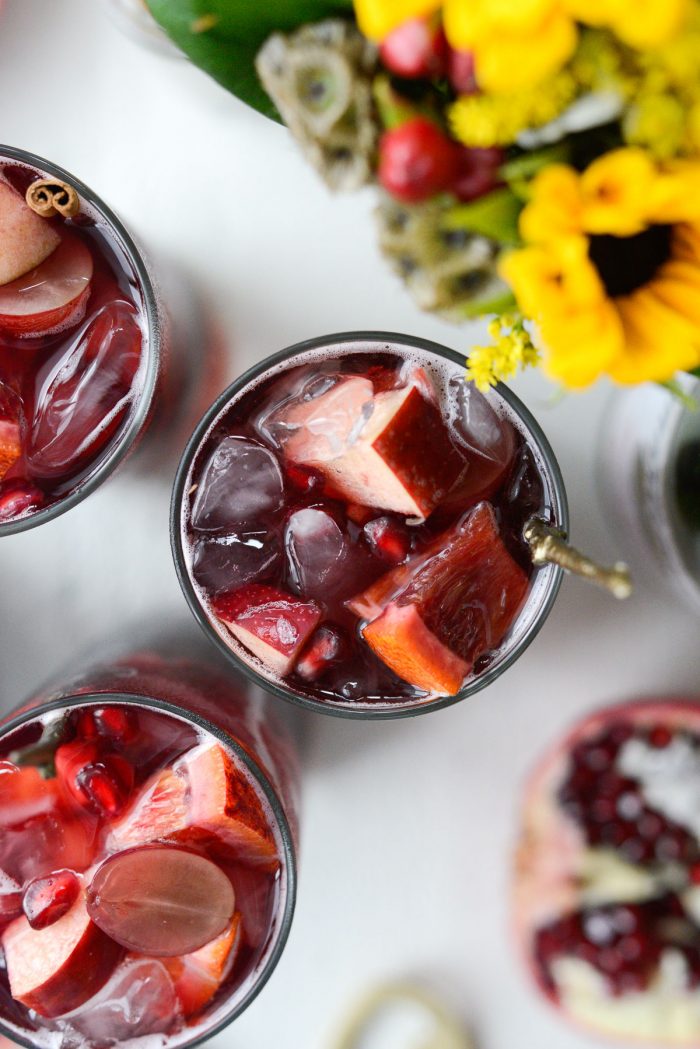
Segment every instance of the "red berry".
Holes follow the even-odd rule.
[[[35,879],[29,883],[25,891],[22,905],[26,918],[33,929],[43,929],[53,924],[66,914],[74,904],[80,892],[80,883],[75,873],[69,870],[59,870],[45,877]]]
[[[459,150],[459,170],[452,189],[461,201],[467,201],[475,199],[489,192],[499,184],[499,169],[504,159],[503,151],[497,147],[483,148],[465,148]]]
[[[337,630],[330,626],[324,625],[317,629],[298,661],[295,669],[300,676],[309,681],[318,680],[342,655],[344,646],[342,638]]]
[[[380,153],[378,179],[385,190],[398,199],[407,203],[420,202],[452,186],[459,172],[459,148],[433,122],[421,117],[416,117],[401,125],[384,133],[380,142]]]
[[[469,95],[479,92],[475,72],[475,62],[473,52],[450,49],[447,60],[447,74],[451,85],[459,95]]]
[[[688,876],[691,883],[695,885],[700,885],[700,862],[696,862],[690,866],[688,872]]]
[[[447,43],[441,25],[437,19],[427,19],[416,18],[405,21],[385,38],[380,47],[380,59],[391,73],[404,78],[418,78],[439,77],[444,73],[447,55]]]
[[[388,516],[382,516],[367,523],[364,527],[363,531],[372,552],[376,556],[386,563],[396,565],[404,561],[409,554],[412,544],[410,531],[404,523]]]
[[[45,495],[38,487],[27,481],[12,479],[0,484],[0,522],[10,521],[24,516],[41,508],[45,501]]]

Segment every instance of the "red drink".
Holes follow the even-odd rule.
[[[186,595],[207,632],[259,679],[285,696],[343,713],[413,712],[483,686],[520,652],[548,610],[558,587],[558,569],[533,569],[521,531],[533,513],[565,525],[566,507],[558,471],[545,439],[523,406],[504,389],[486,398],[464,381],[463,361],[443,348],[398,336],[355,336],[318,340],[266,362],[233,385],[212,408],[196,432],[182,462],[173,500],[173,537],[176,560]]]
[[[160,350],[159,319],[153,291],[144,263],[119,222],[89,191],[66,174],[24,154],[1,147],[0,152],[0,436],[0,531],[15,531],[57,515],[93,489],[126,453],[145,427],[158,373]],[[77,193],[77,213],[71,218],[59,213],[45,219],[30,208],[24,196],[36,179],[58,180]]]
[[[192,663],[146,651],[89,672],[63,688],[36,698],[7,726],[0,742],[0,938],[4,962],[0,975],[0,1018],[8,1034],[42,1046],[58,1035],[68,1044],[98,1047],[148,1035],[160,1035],[159,1044],[186,1045],[215,1031],[239,1014],[266,981],[284,946],[294,904],[294,837],[296,833],[296,763],[287,739],[235,683]]]

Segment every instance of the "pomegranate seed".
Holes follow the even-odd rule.
[[[367,523],[364,527],[363,532],[373,554],[385,562],[395,565],[405,561],[411,549],[412,541],[410,531],[404,523],[388,516],[382,516]]]
[[[127,761],[117,755],[107,755],[98,763],[85,766],[78,774],[76,781],[78,788],[85,796],[92,809],[102,816],[110,818],[118,815],[124,808],[129,798],[133,784],[133,769]]]
[[[397,199],[407,203],[417,203],[451,187],[457,177],[459,168],[459,148],[435,124],[423,117],[416,117],[397,127],[385,132],[380,141],[378,179],[385,190]]]
[[[649,732],[649,743],[656,748],[662,749],[668,746],[672,742],[673,734],[667,726],[661,725],[656,725]]]
[[[335,663],[342,657],[344,646],[343,640],[339,632],[332,627],[324,625],[317,629],[298,661],[295,669],[300,676],[309,681],[317,680]]]
[[[76,727],[78,734],[84,739],[94,740],[100,736],[106,737],[121,743],[132,742],[138,736],[138,724],[136,712],[130,709],[122,707],[104,707],[106,708],[90,709],[81,712]]]
[[[473,52],[450,49],[448,56],[447,69],[449,82],[456,92],[461,95],[470,95],[479,92],[475,72],[475,62]]]
[[[444,73],[447,59],[447,42],[439,20],[435,18],[428,19],[414,18],[404,22],[389,34],[383,41],[380,47],[380,58],[385,67],[396,76],[409,79],[418,78],[439,77]]]
[[[134,775],[132,765],[121,756],[111,753],[103,753],[97,741],[77,739],[58,748],[55,757],[57,775],[71,796],[81,805],[91,809],[101,816],[112,817],[122,811],[129,797],[133,785]]]
[[[29,883],[25,891],[22,906],[29,924],[35,929],[43,929],[53,924],[66,914],[74,904],[80,891],[80,883],[75,873],[69,870],[59,870],[45,877],[35,879]]]
[[[500,166],[503,162],[504,154],[502,150],[494,147],[490,148],[464,148],[459,150],[459,169],[452,189],[461,201],[467,202],[479,198],[494,189],[500,183],[499,172]]]
[[[322,489],[324,482],[323,476],[317,471],[310,467],[295,463],[286,463],[285,470],[286,476],[292,485],[300,491],[306,494]]]
[[[0,522],[13,520],[27,515],[41,508],[45,501],[45,495],[38,487],[27,481],[13,479],[0,483]]]

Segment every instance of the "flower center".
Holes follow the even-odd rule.
[[[660,267],[670,257],[672,227],[668,225],[656,225],[635,235],[627,237],[618,237],[606,234],[591,235],[589,241],[589,256],[597,270],[609,296],[614,297],[627,295],[650,281]]]

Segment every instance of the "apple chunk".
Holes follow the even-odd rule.
[[[157,773],[146,783],[130,808],[112,825],[107,844],[109,851],[117,851],[163,839],[192,844],[203,841],[219,852],[242,863],[274,869],[279,864],[274,836],[258,795],[251,783],[219,744],[204,743],[182,757],[172,768]]]
[[[66,234],[56,250],[43,262],[15,280],[0,287],[0,331],[19,337],[27,338],[53,334],[82,319],[89,294],[93,270],[93,259],[88,247],[74,235]]]
[[[77,1008],[99,990],[109,977],[123,952],[121,947],[104,934],[91,920],[86,909],[86,898],[84,888],[78,899],[67,913],[52,925],[40,930],[32,929],[24,915],[13,921],[3,933],[2,942],[12,996],[44,1017],[56,1017]]]
[[[514,561],[501,539],[491,504],[482,501],[465,519],[442,535],[431,547],[431,553],[426,557],[425,553],[401,566],[373,585],[370,595],[361,595],[348,604],[355,612],[371,612],[375,617],[362,629],[362,636],[378,657],[400,677],[419,688],[440,694],[452,695],[457,692],[478,658],[501,643],[523,603],[528,587],[528,576]]]
[[[452,443],[439,407],[422,382],[369,395],[369,381],[356,376],[342,380],[324,394],[290,410],[285,422],[296,429],[283,445],[286,459],[320,470],[335,491],[350,503],[375,507],[418,518],[426,518],[445,496],[465,469],[465,463]]]
[[[306,642],[321,619],[321,611],[313,601],[307,601],[287,592],[263,584],[249,584],[231,593],[220,595],[213,600],[214,611],[238,640],[276,674],[284,676],[292,670]]]
[[[243,942],[240,913],[235,913],[229,927],[216,938],[195,952],[162,960],[170,975],[185,1018],[201,1013],[211,1001],[221,985],[233,969]]]
[[[54,227],[34,213],[20,194],[7,183],[0,179],[0,286],[11,282],[41,264],[59,245],[61,238]]]

